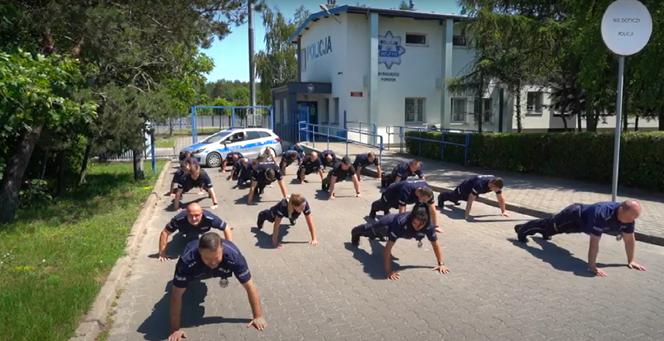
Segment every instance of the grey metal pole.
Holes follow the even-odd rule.
[[[248,12],[248,35],[249,57],[249,71],[250,93],[250,104],[252,107],[256,106],[255,82],[254,69],[254,37],[253,14],[253,0],[247,0]],[[254,108],[252,108],[251,113],[253,114]]]
[[[612,201],[616,201],[618,184],[619,170],[620,140],[621,136],[622,114],[623,94],[624,78],[624,70],[625,56],[619,56],[619,65],[617,89],[616,112],[616,124],[614,140],[613,176],[612,181]]]

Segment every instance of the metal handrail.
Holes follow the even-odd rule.
[[[445,141],[445,132],[443,132],[440,140],[436,139],[426,138],[415,136],[405,136],[405,138],[417,141],[438,143],[440,146],[440,159],[443,160],[444,158],[444,146],[448,145],[456,147],[462,147],[464,150],[464,165],[467,165],[468,161],[468,152],[470,144],[471,133],[460,133],[464,135],[464,143],[460,143],[448,141]],[[422,147],[420,142],[418,145],[418,155],[422,155],[421,149]]]
[[[349,143],[366,146],[379,149],[379,158],[382,158],[382,153],[384,149],[384,144],[382,135],[360,131],[341,128],[335,126],[315,124],[309,123],[305,121],[298,121],[298,141],[302,141],[301,133],[305,133],[306,140],[308,141],[308,137],[310,133],[316,136],[323,136],[327,138],[327,149],[329,149],[330,138],[347,142],[346,143],[346,155],[348,155],[348,145]],[[365,143],[361,141],[356,141],[348,138],[348,132],[350,132],[375,138],[378,140],[378,146],[370,143]],[[331,135],[330,132],[331,129],[338,133],[343,132],[345,133],[345,137],[341,137],[336,135]],[[320,128],[327,129],[327,133],[322,133]],[[312,144],[315,148],[315,137],[312,142]],[[313,129],[318,128],[320,129]]]

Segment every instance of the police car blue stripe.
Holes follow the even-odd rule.
[[[247,145],[229,147],[217,149],[217,151],[221,153],[225,153],[238,150],[242,150],[262,146],[275,144],[279,143],[275,140],[273,139],[263,142],[257,142],[246,144]]]

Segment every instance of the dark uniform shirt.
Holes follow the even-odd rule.
[[[368,154],[358,154],[355,159],[352,165],[356,168],[363,168],[370,165],[373,165],[377,167],[379,164],[378,157],[374,157],[374,160],[371,162],[369,161]]]
[[[271,213],[274,217],[288,218],[293,219],[297,218],[300,214],[293,210],[292,214],[293,215],[289,216],[288,211],[288,199],[282,199],[281,201],[269,209]],[[311,215],[311,209],[307,201],[305,201],[305,207],[302,213],[306,216]]]
[[[183,234],[189,237],[197,237],[201,234],[208,232],[213,228],[221,230],[225,230],[227,223],[214,214],[206,210],[203,210],[203,214],[198,225],[192,225],[188,220],[186,211],[181,212],[171,219],[171,220],[166,226],[166,230],[172,233],[179,231],[180,234]]]
[[[585,233],[600,236],[605,232],[628,233],[633,233],[635,229],[635,223],[629,223],[626,224],[619,221],[617,217],[618,209],[621,203],[613,202],[601,202],[590,205],[584,205],[581,212],[582,226],[582,231]]]
[[[322,161],[324,167],[334,167],[335,163],[337,162],[336,159],[336,155],[334,151],[328,150],[326,150],[322,152],[319,156]],[[327,155],[331,155],[331,161],[328,161],[326,157]]]
[[[293,150],[289,150],[285,152],[284,152],[282,156],[282,160],[286,160],[289,164],[295,161],[301,161],[301,156],[297,151]]]
[[[299,157],[303,157],[305,153],[304,148],[298,145],[294,144],[290,146],[288,150],[290,151],[291,150],[295,151],[301,156]]]
[[[309,173],[317,172],[323,168],[323,165],[320,156],[315,160],[311,160],[313,159],[310,157],[306,157],[302,163],[302,167]]]
[[[425,236],[430,241],[437,241],[437,236],[434,227],[430,224],[428,224],[419,231],[415,231],[410,222],[410,212],[407,212],[399,214],[385,216],[380,220],[386,219],[389,221],[388,230],[388,239],[394,243],[398,238],[422,240]]]
[[[210,268],[203,262],[199,252],[199,240],[193,240],[187,244],[183,253],[179,259],[176,266],[173,282],[174,286],[180,288],[186,288],[189,282],[193,280],[214,277],[229,278],[232,274],[237,278],[239,282],[244,284],[251,279],[251,274],[245,259],[235,244],[227,240],[222,240],[223,252],[223,258],[219,265],[214,269]]]
[[[335,176],[337,179],[337,181],[341,181],[345,179],[354,175],[356,171],[354,167],[350,164],[347,170],[343,170],[341,164],[342,166],[342,162],[338,162],[330,173],[331,176]]]
[[[238,179],[247,180],[251,178],[252,170],[252,164],[250,160],[246,165],[241,162],[236,162],[233,167],[233,174],[232,172],[233,177],[237,177]]]
[[[231,152],[226,155],[225,160],[227,166],[230,165],[235,166],[236,163],[239,163],[243,156],[240,152]],[[239,157],[235,160],[232,158],[235,156]]]
[[[429,187],[425,180],[409,180],[392,184],[385,190],[382,196],[383,200],[384,201],[390,204],[407,205],[416,203],[419,201],[416,195],[416,189],[423,187]],[[432,204],[434,202],[432,197],[428,204]]]
[[[279,166],[273,162],[270,161],[266,162],[262,162],[257,165],[253,170],[252,177],[252,181],[257,181],[259,186],[264,186],[269,184],[273,181],[269,181],[266,177],[266,171],[269,169],[274,169],[275,173],[275,180],[282,180],[282,174]]]
[[[416,175],[421,179],[423,178],[422,167],[421,163],[416,172],[412,172],[410,169],[410,163],[408,162],[402,162],[394,168],[392,172],[392,174],[393,178],[400,177],[401,182],[402,181],[411,176],[415,176]]]
[[[489,182],[495,179],[496,177],[492,175],[478,175],[463,181],[459,186],[460,193],[465,195],[472,194],[476,196],[490,192],[489,186]],[[501,194],[503,190],[498,190],[495,194]]]
[[[178,186],[182,188],[185,192],[190,190],[195,187],[202,187],[208,189],[213,187],[211,180],[209,176],[205,171],[201,169],[200,173],[198,178],[194,180],[191,174],[187,174],[182,178],[182,182],[175,182]]]

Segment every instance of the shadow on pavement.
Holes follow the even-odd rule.
[[[587,262],[576,257],[569,251],[543,239],[539,238],[531,238],[534,242],[541,246],[541,249],[528,245],[528,243],[522,243],[517,240],[512,238],[508,238],[509,241],[516,246],[529,252],[530,254],[544,262],[548,263],[554,268],[561,271],[570,272],[581,277],[594,277],[594,275],[587,270]]]
[[[227,318],[220,316],[211,316],[205,317],[205,308],[203,304],[208,291],[206,284],[200,281],[191,281],[183,296],[181,318],[181,326],[184,328],[195,327],[209,324],[232,323],[248,323],[252,320],[248,318]],[[138,327],[137,331],[143,334],[145,340],[163,340],[168,338],[170,329],[169,325],[170,293],[170,281],[166,287],[163,297],[154,305],[151,315]]]
[[[362,236],[359,248],[355,247],[349,242],[344,243],[345,248],[353,253],[353,257],[359,261],[364,267],[364,272],[368,274],[372,279],[379,280],[386,280],[386,276],[383,265],[383,255],[384,247],[382,243],[377,240],[370,240],[369,244],[371,248],[371,253],[364,250],[361,246],[366,245],[367,239]],[[394,261],[399,259],[393,256],[392,257],[392,269],[395,271],[400,271],[408,269],[421,268],[432,268],[428,266],[411,265],[401,266]]]
[[[272,237],[271,233],[265,232],[265,228],[266,229],[271,232],[273,229],[273,224],[268,221],[264,222],[263,229],[259,229],[256,227],[252,227],[251,230],[257,240],[255,246],[258,246],[260,248],[273,249],[272,242]],[[284,224],[280,224],[280,241],[283,243],[290,243],[288,242],[284,242],[283,239],[288,233],[291,226]]]
[[[451,219],[460,220],[464,220],[465,216],[465,209],[462,209],[459,207],[451,205],[447,205],[443,206],[439,206],[439,211],[446,216]]]

